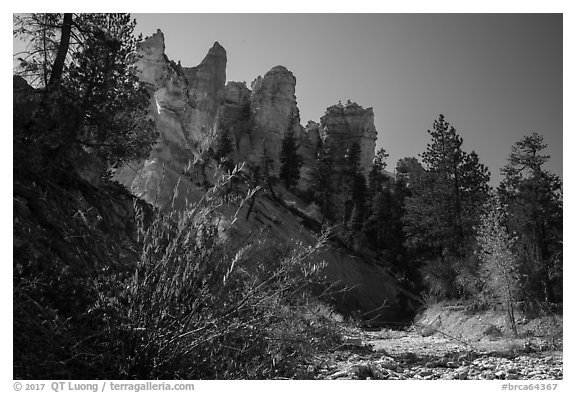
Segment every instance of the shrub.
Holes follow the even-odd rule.
[[[114,210],[111,195],[88,190],[79,198],[51,183],[44,184],[46,191],[22,189],[15,200],[14,234],[14,377],[29,379],[181,379],[305,377],[300,372],[313,353],[330,348],[339,341],[335,323],[309,294],[313,283],[322,285],[319,264],[314,263],[313,254],[322,247],[323,239],[311,246],[291,243],[277,244],[257,234],[248,238],[235,229],[253,191],[242,198],[231,201],[225,194],[231,173],[207,193],[203,199],[182,213],[153,213],[149,206],[135,204],[137,235],[126,229],[125,237],[109,223],[101,225]]]
[[[236,209],[224,203],[219,194],[221,187],[232,177],[233,172],[207,193],[202,200],[181,213],[157,214],[146,226],[143,214],[139,214],[139,235],[142,245],[142,253],[134,274],[126,283],[125,290],[112,300],[106,298],[100,306],[110,318],[107,329],[119,376],[126,378],[149,379],[154,378],[169,379],[180,378],[197,379],[297,377],[304,360],[316,350],[328,347],[337,340],[335,331],[305,311],[310,303],[309,288],[320,280],[319,267],[311,257],[323,244],[322,238],[316,245],[273,244],[261,235],[251,242],[241,241],[234,228],[241,210],[254,191],[238,201]]]

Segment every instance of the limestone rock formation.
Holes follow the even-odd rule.
[[[226,72],[226,65],[227,59],[225,49],[216,41],[203,60],[198,66],[190,68],[183,68],[187,80],[189,85],[188,97],[189,105],[193,108],[187,128],[191,131],[195,132],[201,144],[201,149],[205,149],[211,142],[218,129],[218,122],[223,106],[225,94]]]
[[[357,144],[361,150],[359,166],[366,179],[374,159],[377,133],[374,123],[374,114],[372,108],[364,108],[356,103],[348,101],[346,105],[339,103],[329,107],[318,123],[311,121],[307,124],[302,140],[301,151],[305,164],[301,172],[302,179],[301,184],[304,189],[309,188],[313,175],[314,167],[316,163],[315,159],[319,148],[329,148],[333,158],[332,168],[329,174],[334,192],[331,198],[334,208],[333,216],[335,220],[345,219],[351,212],[351,204],[350,197],[352,180],[345,163],[347,154],[353,145]]]
[[[348,101],[346,105],[339,104],[328,107],[325,114],[321,119],[321,129],[325,140],[329,141],[334,148],[335,157],[344,157],[348,149],[355,143],[359,144],[361,151],[361,161],[360,165],[363,170],[365,175],[367,175],[374,158],[377,134],[374,122],[374,114],[372,108],[364,108],[356,103]]]
[[[225,87],[225,102],[220,121],[220,126],[221,130],[229,132],[235,143],[235,151],[233,155],[234,162],[238,162],[244,160],[250,153],[252,149],[250,138],[250,101],[251,91],[244,82],[228,82]]]
[[[116,173],[116,179],[130,188],[132,192],[150,202],[162,206],[170,203],[176,186],[181,183],[180,177],[190,170],[191,166],[208,147],[215,137],[223,108],[225,96],[226,66],[226,51],[217,41],[201,63],[197,67],[186,68],[169,60],[165,54],[164,34],[160,30],[145,39],[140,45],[134,61],[136,71],[141,81],[146,84],[151,95],[150,111],[159,133],[159,139],[148,160],[127,165]]]
[[[360,145],[362,152],[361,165],[366,175],[373,160],[376,135],[373,110],[350,102],[344,106],[340,104],[329,107],[319,123],[311,123],[305,128],[300,125],[300,117],[295,95],[296,77],[283,66],[277,66],[252,82],[250,90],[244,82],[226,82],[226,51],[216,42],[199,66],[187,68],[170,61],[165,54],[164,36],[160,30],[142,42],[135,60],[135,64],[139,77],[148,87],[152,95],[150,113],[154,117],[160,138],[149,159],[145,162],[127,166],[117,173],[117,179],[131,188],[133,192],[161,205],[171,201],[171,194],[178,180],[170,176],[192,172],[194,163],[200,160],[201,153],[209,148],[219,132],[229,132],[235,144],[232,157],[235,162],[246,162],[250,165],[261,165],[265,156],[273,160],[275,173],[280,169],[279,154],[284,137],[289,133],[293,133],[299,145],[299,153],[303,159],[300,188],[308,188],[318,146],[323,142],[329,141],[336,148],[335,157],[343,157],[350,146],[355,142]]]
[[[188,150],[193,153],[208,145],[218,126],[218,116],[224,101],[224,88],[226,77],[226,53],[223,47],[216,42],[199,66],[188,68],[182,67],[169,60],[165,54],[164,34],[159,30],[155,34],[147,38],[141,43],[135,64],[140,80],[147,84],[153,96],[152,101],[152,111],[155,115],[157,127],[162,139],[172,145],[171,148]],[[176,157],[176,160],[183,161],[186,157]],[[165,160],[169,161],[173,158],[165,156]],[[183,155],[189,156],[189,151]]]
[[[230,82],[226,85],[224,109],[220,121],[220,128],[229,132],[235,142],[236,152],[232,155],[236,162],[244,161],[251,165],[261,165],[265,155],[274,162],[274,172],[278,171],[280,164],[278,158],[283,139],[289,133],[293,133],[299,146],[299,152],[304,160],[303,172],[305,173],[312,163],[317,143],[317,132],[316,137],[309,135],[300,124],[300,118],[295,95],[296,79],[292,73],[283,66],[275,66],[262,77],[257,78],[251,83],[252,91],[243,82]],[[306,176],[303,176],[303,185],[305,185]]]
[[[311,187],[312,182],[312,173],[316,165],[316,159],[319,147],[322,145],[323,141],[321,135],[321,124],[310,120],[305,127],[298,141],[299,147],[298,153],[302,157],[303,163],[300,174],[301,177],[299,187],[304,190]]]
[[[251,90],[247,87],[245,82],[232,82],[227,83],[225,87],[225,101],[226,105],[237,105],[243,107],[247,105],[249,106],[251,93]]]
[[[250,99],[250,116],[251,122],[250,139],[252,151],[248,154],[247,161],[254,163],[260,162],[264,154],[272,158],[278,163],[277,159],[283,139],[287,133],[292,132],[297,139],[301,137],[302,130],[298,108],[296,102],[295,91],[296,79],[292,73],[283,66],[275,66],[262,77],[258,77],[252,84],[252,93]]]

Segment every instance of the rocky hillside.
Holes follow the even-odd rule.
[[[216,42],[201,63],[195,67],[187,68],[173,62],[165,55],[164,35],[159,31],[141,43],[135,62],[138,74],[151,94],[149,114],[154,120],[159,137],[148,158],[140,162],[132,162],[117,170],[113,179],[124,185],[131,193],[161,210],[183,210],[191,203],[200,200],[206,191],[206,180],[211,184],[222,171],[214,160],[204,160],[203,153],[210,149],[219,133],[229,131],[233,139],[235,148],[231,155],[235,162],[256,166],[265,154],[277,160],[283,137],[290,131],[297,137],[304,161],[302,187],[307,185],[307,176],[319,145],[329,142],[337,147],[338,154],[345,154],[347,147],[356,142],[366,151],[362,157],[362,167],[367,168],[374,153],[375,130],[372,110],[350,103],[330,107],[319,123],[310,122],[305,128],[301,126],[295,94],[296,77],[284,67],[278,66],[253,82],[250,90],[244,83],[225,81],[226,51]],[[316,256],[318,262],[325,264],[324,272],[336,293],[333,298],[336,309],[344,315],[360,315],[379,323],[404,321],[410,318],[418,304],[417,298],[405,291],[383,266],[377,266],[372,255],[354,252],[336,241],[331,241],[321,254]],[[300,199],[279,187],[279,198],[260,192],[238,226],[238,236],[244,238],[263,236],[278,243],[313,245],[320,235],[321,224],[312,217],[311,209]],[[111,220],[124,227],[133,219],[133,211],[122,208],[122,222],[114,218],[120,211],[115,202],[117,195],[101,188],[110,186],[99,178],[102,168],[94,158],[80,147],[65,153],[69,172],[86,189],[104,195],[100,204],[88,201],[82,192],[64,207],[77,213],[74,218],[95,216],[104,223]],[[15,108],[15,126],[29,118],[35,92],[22,78],[15,78],[14,86]],[[36,186],[25,183],[17,188],[23,192],[15,196],[16,207],[26,214],[34,200],[27,188]],[[103,258],[100,251],[84,250],[96,260]],[[111,226],[105,225],[97,236],[108,236],[105,230]],[[37,207],[38,212],[51,212],[51,208]],[[47,225],[71,227],[67,224],[51,222]]]
[[[261,165],[264,158],[272,159],[275,172],[279,167],[278,158],[283,138],[289,133],[295,135],[304,164],[300,188],[309,187],[310,173],[319,147],[326,143],[335,147],[335,155],[343,157],[352,144],[357,143],[361,148],[361,167],[365,174],[373,160],[377,133],[372,109],[350,102],[329,107],[319,123],[311,122],[305,127],[301,126],[295,93],[296,77],[283,66],[277,66],[252,82],[251,88],[240,82],[226,82],[226,51],[216,42],[199,66],[190,68],[174,63],[165,54],[165,38],[160,30],[141,44],[135,61],[140,79],[146,83],[151,94],[150,111],[160,136],[148,159],[141,162],[133,162],[117,171],[115,178],[136,195],[162,209],[184,209],[187,204],[202,197],[207,182],[212,184],[218,173],[217,162],[206,159],[205,153],[212,149],[219,134],[227,132],[233,140],[234,150],[230,155],[235,163],[244,163],[246,169]],[[340,310],[346,313],[366,314],[379,320],[396,322],[405,318],[416,308],[416,298],[404,292],[394,278],[373,263],[370,255],[358,255],[334,243],[319,259],[326,263],[326,272],[332,282],[351,290],[345,295],[341,295],[337,303]],[[315,221],[304,213],[307,209],[306,205],[289,193],[285,193],[297,206],[289,210],[284,204],[267,197],[257,198],[252,213],[242,225],[244,237],[259,231],[278,241],[288,240],[310,244],[317,238],[318,234],[303,226],[303,221]]]

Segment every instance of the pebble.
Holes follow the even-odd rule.
[[[330,375],[329,376],[330,379],[336,379],[340,377],[347,376],[348,376],[348,372],[344,370],[340,371],[338,371]]]
[[[344,350],[328,355],[313,366],[306,366],[306,371],[313,373],[316,379],[328,379],[421,380],[441,379],[446,380],[458,379],[463,380],[477,379],[488,380],[554,380],[563,379],[563,362],[561,354],[552,356],[538,353],[523,354],[519,356],[508,358],[493,355],[487,352],[466,352],[465,348],[442,347],[449,352],[439,353],[430,352],[431,345],[420,347],[402,347],[402,353],[393,347],[378,350],[371,353],[364,351],[355,353],[353,349]]]

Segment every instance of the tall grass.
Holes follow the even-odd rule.
[[[312,257],[323,245],[323,239],[311,246],[296,244],[274,244],[261,235],[240,240],[240,232],[235,229],[240,212],[256,190],[248,191],[245,197],[228,202],[221,192],[230,180],[230,176],[224,178],[199,201],[181,213],[157,214],[147,223],[144,211],[138,210],[139,239],[142,245],[142,253],[134,273],[117,299],[106,304],[114,316],[108,329],[117,342],[115,353],[122,377],[144,379],[201,378],[253,378],[298,377],[306,358],[316,351],[336,342],[337,333],[324,321],[315,324],[307,310],[311,301],[309,291],[312,285],[321,281],[320,267]]]
[[[60,199],[53,193],[35,194],[26,200],[36,201],[44,217],[39,228],[34,215],[15,214],[14,306],[14,378],[34,379],[236,379],[303,378],[307,360],[318,351],[327,350],[338,343],[337,322],[316,310],[327,308],[310,296],[310,289],[322,282],[321,267],[314,255],[323,247],[324,237],[311,246],[289,242],[281,244],[270,241],[263,231],[256,230],[249,235],[240,228],[250,201],[256,190],[245,191],[243,196],[231,199],[229,189],[232,174],[224,177],[198,201],[189,205],[185,211],[162,214],[135,204],[137,234],[129,241],[110,229],[104,230],[71,214],[80,206],[70,192]]]

